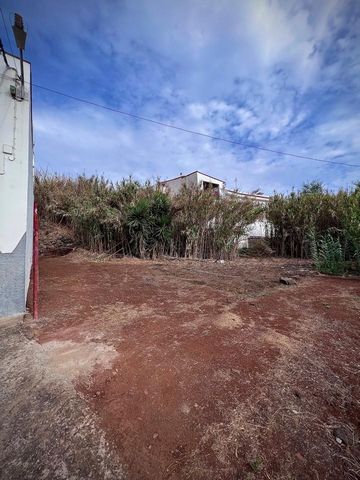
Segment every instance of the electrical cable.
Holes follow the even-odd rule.
[[[352,164],[322,159],[317,158],[273,149],[252,144],[248,144],[222,137],[215,136],[201,132],[181,127],[176,125],[163,122],[127,112],[111,107],[88,100],[61,92],[38,84],[32,83],[32,86],[70,99],[76,101],[107,110],[132,118],[172,129],[199,136],[240,146],[247,148],[251,148],[286,156],[313,161],[325,163],[333,165],[340,165],[349,167],[360,168],[360,164]]]
[[[168,128],[173,129],[194,135],[200,136],[214,140],[241,146],[245,148],[256,149],[280,155],[317,162],[326,163],[332,165],[339,165],[356,168],[360,168],[360,164],[351,164],[344,162],[333,161],[287,152],[272,149],[258,145],[245,143],[230,139],[211,135],[206,133],[184,128],[176,125],[170,124],[149,118],[127,112],[91,101],[71,95],[46,87],[32,83],[34,87],[83,103],[114,112],[129,117]],[[2,9],[0,8],[1,14],[14,63],[15,69],[16,67],[14,56],[7,28]]]

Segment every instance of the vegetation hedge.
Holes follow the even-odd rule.
[[[197,188],[183,188],[177,196],[168,196],[159,183],[153,184],[146,182],[142,184],[130,178],[114,183],[98,176],[87,177],[82,175],[75,178],[59,175],[38,174],[35,179],[35,194],[41,220],[46,226],[50,223],[65,226],[70,229],[77,244],[92,251],[151,258],[163,255],[197,258],[235,258],[239,252],[239,242],[253,222],[266,216],[268,220],[269,251],[281,256],[312,258],[319,271],[330,273],[342,273],[347,270],[360,271],[360,184],[356,184],[352,190],[341,190],[336,193],[329,192],[319,183],[313,182],[287,195],[274,193],[266,210],[253,202],[232,196],[216,196],[210,191],[203,191]]]
[[[348,269],[360,272],[360,184],[355,184],[354,188],[349,190],[340,190],[336,193],[325,190],[319,182],[313,182],[304,186],[302,190],[288,194],[274,194],[270,200],[267,213],[267,217],[269,221],[268,232],[271,246],[277,255],[304,258],[313,258],[316,266],[319,270],[328,273],[341,273]]]
[[[64,225],[70,228],[77,243],[83,247],[94,251],[153,258],[162,255],[198,258],[234,258],[238,252],[239,240],[245,235],[247,227],[263,214],[263,209],[252,202],[234,197],[217,197],[211,192],[193,188],[183,188],[178,195],[171,197],[162,189],[160,184],[140,183],[130,178],[114,183],[97,176],[87,177],[82,175],[75,178],[59,175],[38,174],[35,179],[35,196],[41,221],[47,224],[52,223]]]

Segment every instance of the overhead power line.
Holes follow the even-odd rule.
[[[340,165],[349,167],[360,168],[360,164],[352,164],[322,159],[293,153],[276,150],[252,144],[248,144],[222,137],[215,136],[201,132],[181,127],[176,125],[163,122],[153,119],[123,111],[119,109],[101,104],[52,89],[44,86],[33,83],[32,85],[37,88],[83,103],[87,104],[110,111],[139,120],[165,127],[195,135],[244,147],[256,149],[272,153],[286,156],[335,165]]]
[[[351,164],[344,162],[333,161],[287,152],[272,149],[258,145],[245,143],[230,139],[211,135],[206,133],[184,128],[176,125],[163,122],[127,112],[88,100],[61,92],[47,87],[32,83],[32,86],[79,102],[87,104],[110,111],[139,120],[191,134],[235,145],[238,145],[246,148],[255,149],[285,156],[324,163],[332,165],[339,165],[356,168],[360,168],[360,164]],[[6,35],[13,58],[14,56],[11,43],[1,6],[0,11],[5,29]],[[15,61],[14,62],[15,69],[16,68]]]

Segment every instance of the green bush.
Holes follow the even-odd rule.
[[[334,238],[331,234],[327,233],[316,241],[314,236],[312,239],[312,256],[317,270],[323,273],[334,274],[342,274],[345,270],[345,262],[343,249],[339,238]]]
[[[153,257],[168,251],[171,234],[171,209],[169,197],[164,193],[154,190],[150,196],[140,198],[134,203],[129,205],[127,215],[125,220],[125,224],[133,254],[143,258],[147,256]]]

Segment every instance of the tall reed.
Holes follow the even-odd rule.
[[[269,224],[269,230],[268,234],[271,244],[277,255],[304,258],[311,257],[311,249],[314,241],[322,245],[325,252],[325,245],[331,245],[330,234],[336,245],[340,245],[344,261],[356,262],[359,270],[360,258],[360,185],[355,185],[351,190],[340,190],[336,193],[325,190],[320,184],[314,182],[307,185],[300,191],[292,191],[289,195],[275,194],[270,200],[267,213]]]
[[[238,252],[240,239],[246,232],[247,227],[262,215],[262,209],[252,202],[233,197],[216,197],[211,192],[193,188],[183,188],[177,196],[173,197],[162,191],[160,184],[153,184],[146,182],[142,185],[130,178],[115,183],[98,176],[87,177],[83,175],[73,178],[61,175],[38,174],[35,181],[35,194],[39,207],[40,218],[47,222],[65,224],[72,230],[74,238],[79,245],[94,251],[116,253],[120,255],[133,255],[143,258],[164,255],[199,258],[233,258]]]

